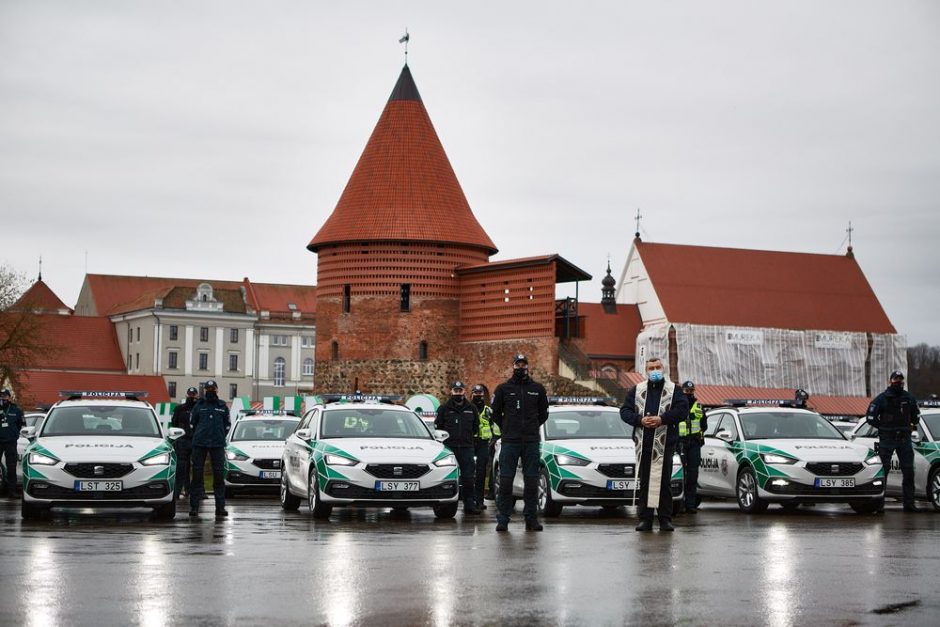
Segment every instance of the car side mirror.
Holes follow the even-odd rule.
[[[311,436],[311,432],[310,429],[299,429],[296,433],[297,437],[302,440],[309,440]]]
[[[852,434],[848,434],[847,439],[851,440],[849,441],[853,441],[855,440],[857,436],[855,433],[850,433]]]
[[[914,443],[919,443],[921,442],[921,438],[920,433],[915,431],[911,433],[911,441]]]
[[[446,440],[450,437],[449,432],[435,429],[433,433],[434,437],[436,441],[442,442]]]
[[[727,443],[731,443],[734,439],[731,433],[727,431],[723,430],[717,433],[715,437]]]
[[[181,428],[173,427],[168,429],[167,436],[169,439],[174,440],[185,435],[185,430]]]
[[[33,440],[36,436],[36,426],[28,426],[21,428],[20,433],[21,436],[29,440]]]

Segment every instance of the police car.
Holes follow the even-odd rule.
[[[21,434],[17,442],[17,457],[16,480],[19,485],[22,481],[22,461],[25,450],[29,444],[29,440]],[[24,413],[25,427],[34,427],[38,428],[46,414],[38,412]]]
[[[731,401],[729,406],[709,411],[698,481],[699,495],[736,499],[741,510],[751,513],[764,511],[772,501],[787,509],[793,509],[804,503],[831,502],[847,503],[858,513],[875,512],[883,505],[884,475],[880,461],[872,447],[848,441],[830,422],[815,412],[790,406],[790,401]]]
[[[633,427],[623,422],[613,399],[593,397],[551,397],[547,422],[541,427],[539,496],[538,509],[543,516],[552,517],[560,515],[564,506],[578,505],[610,508],[634,504],[639,487],[637,478],[635,446],[633,439]],[[680,459],[676,455],[673,460],[673,473],[670,483],[675,512],[681,508],[683,489],[683,473]],[[524,485],[520,461],[513,482],[513,499],[522,498]],[[492,482],[498,489],[500,441],[497,443]]]
[[[184,433],[182,429],[172,428],[165,433],[152,407],[139,399],[146,394],[135,392],[65,392],[65,399],[55,404],[39,427],[23,427],[22,434],[30,440],[22,461],[23,481],[22,515],[24,519],[39,518],[43,512],[55,507],[153,507],[155,518],[172,519],[175,515],[174,485],[176,465],[176,457],[171,441]]]
[[[921,418],[917,432],[912,434],[914,453],[914,471],[915,499],[929,501],[935,511],[940,511],[940,401],[926,401],[918,403],[921,409]],[[879,435],[877,429],[862,419],[856,426],[850,437],[855,441],[875,450]],[[902,477],[898,458],[896,453],[892,458],[886,489],[886,497],[902,498]]]
[[[226,475],[225,480],[226,492],[230,494],[237,490],[269,490],[276,492],[281,484],[281,465],[286,439],[296,428],[301,419],[285,411],[263,412],[248,412],[237,421],[227,436],[226,457]]]
[[[455,455],[440,442],[448,437],[447,432],[430,430],[412,409],[393,403],[395,398],[356,394],[347,396],[325,395],[323,403],[306,412],[296,431],[288,437],[283,455],[280,494],[281,505],[286,510],[296,510],[305,499],[314,518],[328,518],[335,506],[391,507],[397,509],[413,507],[432,507],[437,518],[451,518],[456,514],[458,503],[458,469]]]

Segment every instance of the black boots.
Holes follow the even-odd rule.
[[[645,532],[652,531],[653,527],[652,520],[650,519],[643,519],[635,528],[636,531],[641,532]]]
[[[525,527],[527,531],[536,531],[538,532],[543,531],[543,525],[539,522],[537,518],[526,519]]]

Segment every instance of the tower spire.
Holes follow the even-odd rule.
[[[38,281],[42,281],[42,258],[40,254],[39,259],[39,266],[38,277]]]

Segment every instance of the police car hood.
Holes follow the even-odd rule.
[[[397,462],[420,463],[431,463],[439,457],[445,448],[442,443],[429,439],[391,438],[338,438],[324,440],[331,446],[361,461],[369,463],[393,463]]]
[[[55,436],[38,439],[29,450],[41,452],[43,449],[63,462],[134,462],[148,455],[171,450],[164,438],[156,437],[85,436]]]
[[[804,439],[770,439],[750,441],[761,446],[761,452],[771,453],[775,450],[807,462],[864,462],[869,455],[869,447],[851,442],[838,440]]]
[[[257,459],[281,459],[285,445],[285,441],[269,440],[236,440],[228,443],[228,448],[235,449],[250,458]]]
[[[606,438],[602,439],[574,439],[546,440],[543,444],[544,448],[554,447],[554,454],[573,454],[590,460],[602,463],[612,462],[631,463],[635,462],[635,445],[631,439],[621,439]]]

